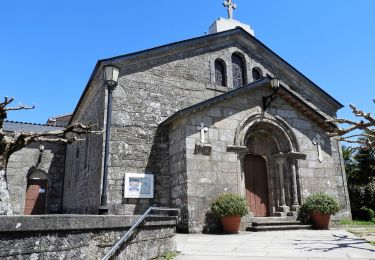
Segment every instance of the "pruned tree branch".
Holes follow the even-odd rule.
[[[52,131],[40,133],[26,133],[24,132],[15,134],[12,143],[12,147],[9,154],[15,153],[14,152],[19,150],[31,143],[39,141],[43,141],[57,143],[61,143],[70,144],[78,140],[83,140],[78,137],[84,134],[102,134],[104,131],[93,131],[92,126],[88,126],[78,123],[74,124],[70,125],[63,129]]]
[[[4,111],[21,110],[23,110],[34,109],[35,107],[35,105],[30,106],[19,104],[21,105],[19,105],[15,107],[10,107],[4,108]]]
[[[71,124],[65,128],[47,132],[39,133],[31,133],[27,132],[15,133],[7,133],[3,132],[3,123],[7,116],[7,112],[11,111],[29,109],[34,109],[36,106],[28,106],[20,104],[20,105],[13,107],[9,107],[9,104],[13,102],[13,98],[5,97],[3,102],[0,103],[0,188],[0,215],[12,215],[13,213],[8,188],[6,171],[9,158],[15,152],[34,142],[42,141],[46,142],[70,144],[80,139],[80,135],[93,134],[102,134],[104,131],[93,131],[91,126],[87,126],[79,123]]]
[[[6,107],[6,106],[14,101],[14,98],[10,98],[10,99],[6,96],[5,95],[4,102],[0,103],[0,107]]]
[[[359,144],[362,148],[367,149],[371,149],[375,148],[375,119],[370,113],[366,113],[358,108],[354,105],[350,104],[350,106],[348,106],[352,109],[352,113],[361,120],[357,121],[350,120],[348,119],[336,118],[332,120],[328,120],[328,122],[332,122],[338,124],[346,124],[349,126],[345,128],[338,127],[333,133],[329,133],[329,136],[334,137],[340,141],[344,141],[350,143]],[[349,134],[358,129],[362,133],[349,135]],[[375,99],[373,99],[374,105],[375,103]]]
[[[25,105],[21,104],[15,107],[7,107],[8,105],[14,101],[14,99],[13,98],[9,98],[6,96],[5,95],[4,101],[0,103],[0,133],[2,133],[2,128],[4,120],[7,118],[7,113],[8,111],[21,110],[34,109],[35,107],[34,105],[30,106]]]

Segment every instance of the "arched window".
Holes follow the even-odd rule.
[[[233,54],[232,57],[232,65],[233,83],[233,87],[236,88],[243,86],[245,83],[245,68],[243,59],[237,54]]]
[[[226,86],[226,79],[225,66],[224,62],[220,60],[216,60],[215,63],[215,84],[223,86]]]
[[[260,70],[261,69],[255,68],[254,69],[253,67],[252,72],[253,81],[256,81],[262,78],[262,74]]]

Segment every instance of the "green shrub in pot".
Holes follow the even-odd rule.
[[[336,214],[340,209],[339,205],[336,199],[330,195],[323,193],[317,193],[307,197],[305,201],[301,207],[301,212],[305,214],[309,214],[312,222],[313,226],[318,229],[328,229],[329,223],[330,215]]]
[[[248,208],[246,199],[242,197],[239,195],[231,193],[224,193],[215,199],[215,200],[212,204],[211,210],[214,216],[220,218],[226,216],[244,216],[248,214]]]
[[[214,216],[220,219],[223,226],[224,233],[238,233],[241,217],[248,214],[248,208],[246,199],[237,194],[229,193],[225,193],[216,198],[211,207],[211,211]]]

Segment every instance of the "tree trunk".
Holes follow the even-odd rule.
[[[0,156],[0,215],[13,215],[13,210],[11,205],[9,192],[7,183],[6,172],[6,161],[8,161]]]

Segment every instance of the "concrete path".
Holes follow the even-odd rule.
[[[375,260],[375,247],[363,240],[346,231],[340,230],[314,231],[316,230],[298,230],[294,231],[245,232],[235,235],[178,234],[176,235],[177,245],[177,249],[182,253],[173,259],[178,260],[198,260],[202,259],[213,260],[230,260],[234,259],[238,260],[249,259],[265,260],[272,259],[312,260],[345,259],[370,259]]]

